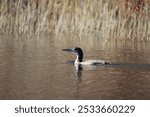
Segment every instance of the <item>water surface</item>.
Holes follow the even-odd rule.
[[[94,46],[92,50],[83,45],[79,44],[58,44],[51,39],[47,38],[43,39],[13,39],[10,37],[0,39],[0,99],[150,99],[150,59],[149,48],[130,48],[126,47],[122,48],[104,49],[100,49]],[[112,61],[112,65],[101,66],[95,67],[83,67],[78,71],[74,65],[66,63],[66,61],[76,59],[75,55],[70,54],[62,51],[63,48],[73,47],[71,46],[81,46],[84,50],[84,56],[85,60],[92,59],[104,59]]]

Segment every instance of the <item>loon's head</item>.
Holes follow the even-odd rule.
[[[81,48],[80,47],[76,47],[72,49],[63,49],[63,51],[72,52],[76,54],[77,56],[77,57],[76,61],[81,62],[82,62],[83,58],[83,52]]]

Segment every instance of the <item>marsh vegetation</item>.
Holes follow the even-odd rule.
[[[127,0],[41,0],[0,0],[0,34],[7,34],[7,33],[15,35],[29,35],[27,36],[36,35],[38,36],[44,33],[59,37],[66,36],[70,39],[74,38],[77,39],[84,40],[84,39],[92,41],[96,39],[104,43],[111,41],[115,42],[119,40],[123,41],[127,40],[134,41],[149,41],[150,35],[150,2],[147,0],[131,0],[130,2]]]

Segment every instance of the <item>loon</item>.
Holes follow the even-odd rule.
[[[75,61],[73,61],[75,65],[101,65],[110,64],[110,62],[102,60],[92,60],[84,61],[83,63],[83,52],[81,48],[79,47],[74,47],[76,48],[68,49],[64,49],[61,51],[71,52],[75,53],[77,57]]]

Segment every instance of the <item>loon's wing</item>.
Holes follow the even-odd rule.
[[[89,60],[84,62],[83,62],[80,64],[87,65],[99,65],[106,64],[110,64],[110,62],[103,60]]]
[[[103,60],[97,60],[92,64],[96,65],[103,64],[110,64],[110,62]]]

